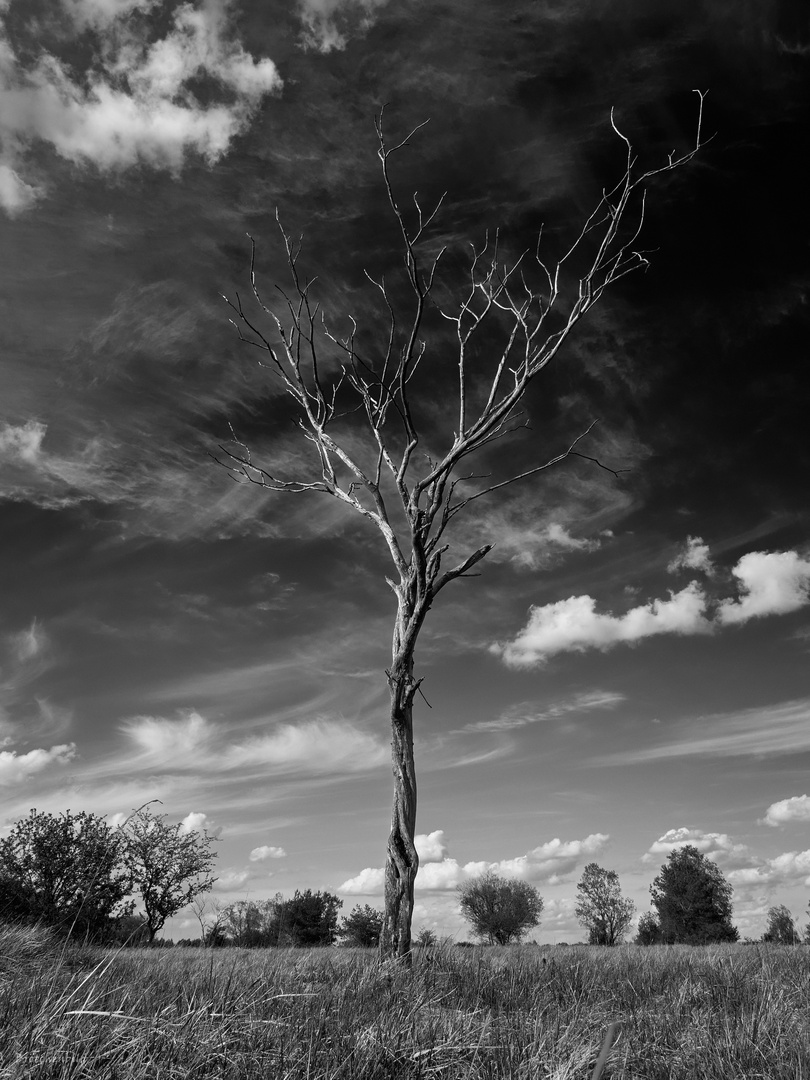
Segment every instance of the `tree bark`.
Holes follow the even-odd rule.
[[[413,743],[413,700],[420,683],[414,677],[414,650],[417,633],[426,612],[416,616],[412,608],[401,600],[394,639],[394,655],[391,670],[387,672],[391,702],[392,766],[394,786],[391,829],[388,841],[385,874],[385,909],[380,941],[380,954],[383,959],[399,959],[408,966],[411,962],[411,924],[414,900],[414,887],[419,861],[414,842],[416,821],[417,793]]]

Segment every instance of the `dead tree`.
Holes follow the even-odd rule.
[[[508,264],[500,255],[497,236],[471,248],[468,276],[452,308],[436,299],[437,272],[444,249],[437,251],[430,232],[445,196],[427,213],[415,196],[407,209],[395,194],[389,169],[391,157],[407,147],[417,128],[393,147],[386,143],[380,114],[377,127],[383,183],[400,235],[409,304],[400,303],[385,280],[366,276],[378,295],[386,326],[383,348],[365,347],[353,318],[346,336],[337,334],[323,316],[313,294],[313,282],[299,271],[300,246],[280,226],[293,285],[274,307],[265,300],[257,284],[252,236],[251,285],[259,314],[248,314],[239,296],[227,300],[240,338],[262,352],[260,363],[271,371],[292,401],[301,435],[310,443],[318,470],[314,478],[279,476],[269,463],[257,463],[234,431],[219,460],[236,479],[282,493],[322,492],[339,499],[374,524],[383,537],[395,571],[387,580],[396,597],[391,663],[385,673],[389,687],[394,797],[385,873],[385,915],[380,944],[382,956],[409,959],[417,852],[414,845],[417,799],[413,746],[413,704],[421,683],[414,671],[415,645],[429,610],[442,590],[454,580],[468,576],[494,545],[485,543],[445,570],[448,530],[458,515],[477,500],[575,455],[602,464],[579,449],[587,430],[545,461],[494,483],[463,469],[469,458],[520,427],[518,410],[529,386],[558,353],[575,327],[611,285],[649,262],[636,246],[644,221],[645,188],[650,179],[688,163],[701,147],[702,91],[694,147],[653,169],[641,170],[629,139],[610,121],[626,149],[624,172],[616,185],[606,190],[566,254],[550,263],[541,258],[540,245]],[[443,440],[431,431],[430,456],[425,455],[428,422],[420,414],[413,380],[429,350],[424,324],[431,304],[449,324],[452,340],[453,418]],[[470,373],[470,354],[483,341],[488,352],[497,336],[486,381]],[[370,450],[366,461],[355,450],[360,427]]]

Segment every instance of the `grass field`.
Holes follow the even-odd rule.
[[[0,929],[0,1078],[90,1078],[94,1080],[238,1078],[486,1078],[589,1079],[609,1024],[618,1021],[618,1033],[602,1077],[654,1080],[707,1077],[729,1080],[810,1078],[810,950],[803,946],[556,948],[529,947],[419,950],[411,972],[378,963],[375,954],[358,951],[130,950],[114,952],[59,948],[41,934]]]

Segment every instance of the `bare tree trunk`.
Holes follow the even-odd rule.
[[[380,942],[380,957],[401,959],[408,966],[411,962],[411,926],[414,898],[414,887],[419,861],[414,842],[416,821],[417,793],[413,738],[413,700],[421,681],[414,679],[414,651],[417,635],[428,606],[416,605],[407,599],[408,586],[399,590],[399,606],[394,637],[393,662],[387,673],[391,700],[392,766],[394,782],[391,831],[388,839],[385,875],[385,910]]]

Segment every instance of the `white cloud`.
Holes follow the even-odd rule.
[[[445,840],[443,830],[437,830],[427,834],[418,834],[413,838],[420,860],[420,866],[429,863],[441,862],[447,854],[447,844]]]
[[[14,751],[0,751],[0,784],[14,784],[24,781],[34,774],[40,772],[53,764],[63,765],[72,760],[76,755],[75,743],[52,746],[50,749],[38,748],[23,754],[18,754]]]
[[[191,811],[180,823],[180,834],[187,834],[193,832],[197,832],[201,833],[206,832],[215,837],[222,830],[213,828],[210,821],[205,813]]]
[[[356,876],[347,880],[338,887],[338,892],[343,894],[371,896],[383,894],[385,877],[383,868],[370,868],[365,868]]]
[[[725,600],[720,604],[717,614],[718,622],[725,625],[740,624],[757,617],[793,612],[810,603],[810,560],[801,558],[796,551],[779,552],[752,552],[742,556],[731,572],[740,583],[741,598]]]
[[[33,206],[42,193],[42,189],[33,184],[26,183],[19,175],[15,169],[5,162],[0,161],[0,204],[6,211],[9,216],[13,218]]]
[[[445,891],[454,889],[463,882],[479,876],[489,870],[505,876],[554,884],[574,870],[580,862],[597,854],[604,848],[610,837],[606,834],[592,834],[582,840],[562,841],[556,838],[518,857],[496,861],[470,861],[463,865],[445,853],[447,849],[443,839],[443,832],[438,831],[442,838],[443,858],[420,865],[415,884],[417,892]],[[384,870],[380,868],[365,868],[355,877],[348,879],[339,887],[338,892],[350,895],[381,895],[384,891]]]
[[[533,666],[559,652],[584,650],[593,647],[604,651],[621,642],[632,643],[657,634],[689,634],[711,632],[711,625],[705,617],[706,599],[699,585],[693,582],[678,593],[671,593],[670,600],[656,600],[632,609],[621,616],[596,613],[596,601],[588,595],[568,598],[545,606],[531,606],[528,623],[512,642],[491,645],[491,651],[501,655],[508,666],[519,668]]]
[[[710,559],[709,548],[700,537],[693,537],[689,536],[680,552],[668,564],[667,569],[671,574],[681,569],[688,569],[701,570],[710,576],[714,574],[714,567]]]
[[[791,821],[810,821],[810,796],[805,794],[800,796],[796,796],[775,802],[767,808],[763,823],[775,827]]]
[[[250,879],[250,870],[240,871],[226,871],[220,874],[214,884],[213,889],[219,892],[224,892],[239,889]]]
[[[733,870],[727,876],[733,886],[772,886],[778,884],[802,884],[810,887],[810,850],[786,852],[773,858],[763,861],[760,865]]]
[[[720,863],[739,862],[748,857],[748,850],[745,845],[735,843],[727,834],[708,832],[694,828],[680,827],[669,830],[656,840],[642,858],[643,862],[648,863],[663,855],[669,855],[672,851],[687,845],[694,847],[703,854]]]
[[[226,153],[233,138],[245,129],[264,96],[279,89],[282,81],[270,59],[255,60],[231,37],[228,24],[229,0],[195,0],[178,6],[165,37],[152,41],[137,34],[146,34],[147,20],[136,23],[126,18],[136,9],[152,6],[127,0],[67,0],[66,5],[78,32],[90,25],[105,36],[86,71],[74,77],[73,70],[54,55],[42,52],[28,68],[13,51],[0,15],[0,87],[4,104],[0,122],[4,159],[0,163],[0,204],[12,215],[31,205],[39,192],[17,174],[26,148],[34,139],[46,142],[62,157],[76,164],[91,164],[103,170],[115,170],[141,163],[179,173],[188,150],[196,152],[212,164]],[[191,79],[205,74],[230,92],[227,102],[202,105],[190,90]]]
[[[30,420],[21,425],[3,424],[0,428],[0,459],[9,462],[19,461],[35,465],[39,463],[42,444],[47,429],[45,425],[35,420]]]
[[[688,635],[713,632],[718,626],[740,625],[755,617],[793,612],[810,603],[810,562],[794,551],[780,552],[752,552],[742,556],[731,572],[740,584],[741,597],[719,601],[712,618],[707,616],[710,601],[703,587],[695,580],[666,600],[653,600],[618,616],[596,612],[596,601],[589,595],[574,596],[547,605],[530,607],[528,623],[512,641],[491,644],[490,651],[500,656],[509,667],[522,668],[538,665],[557,653],[595,648],[605,651],[620,643],[634,643],[659,634]],[[689,538],[679,565],[709,567],[708,550],[699,538]]]
[[[253,862],[264,861],[270,859],[277,859],[286,857],[286,852],[283,847],[263,845],[252,849],[249,854],[249,861]]]

